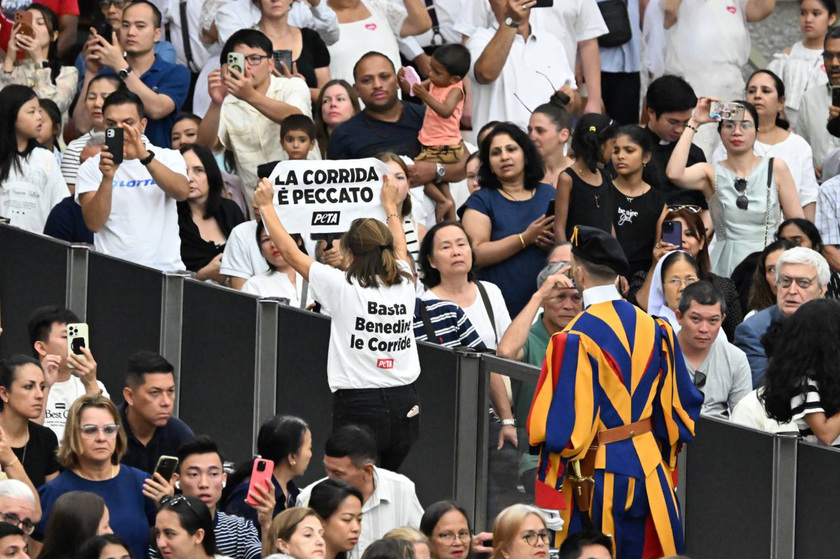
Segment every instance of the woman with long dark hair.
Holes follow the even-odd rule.
[[[130,549],[126,541],[119,536],[110,533],[96,536],[89,539],[84,543],[76,554],[74,559],[132,559]]]
[[[93,537],[112,533],[109,522],[110,516],[104,500],[94,493],[82,491],[71,491],[58,498],[52,508],[47,524],[43,546],[37,559],[73,559],[84,543]]]
[[[3,125],[0,135],[0,215],[10,218],[12,225],[36,233],[42,233],[50,210],[69,194],[66,184],[62,178],[58,162],[52,152],[40,146],[37,141],[43,122],[39,99],[30,87],[12,84],[0,89],[0,121]]]
[[[257,488],[258,494],[252,494],[253,499],[261,504],[256,508],[245,502],[249,492],[249,486],[254,460],[247,461],[239,466],[229,479],[220,501],[226,513],[236,515],[250,520],[265,534],[270,527],[272,519],[279,513],[295,505],[299,491],[293,479],[302,476],[308,467],[312,454],[312,437],[308,426],[304,420],[293,416],[277,415],[265,422],[260,428],[257,441],[257,454],[264,459],[270,460],[275,464],[271,479],[272,487]]]
[[[709,202],[709,209],[716,236],[716,243],[711,253],[712,269],[718,275],[729,277],[737,265],[749,255],[762,249],[770,242],[780,220],[781,211],[787,217],[803,217],[803,211],[793,178],[786,163],[780,159],[755,155],[754,147],[759,129],[759,116],[754,106],[746,101],[733,102],[744,109],[742,120],[728,119],[716,121],[710,117],[711,102],[719,100],[700,96],[696,107],[669,160],[666,171],[668,178],[682,188],[700,191]],[[693,136],[701,125],[717,121],[718,131],[728,156],[717,164],[699,163],[686,168],[687,159]]]
[[[536,277],[543,266],[547,250],[554,246],[554,235],[552,227],[554,216],[546,216],[549,204],[556,194],[553,187],[542,182],[545,170],[541,157],[525,132],[513,123],[500,123],[481,141],[480,154],[482,163],[477,174],[481,189],[472,194],[464,204],[463,225],[472,240],[475,262],[480,267],[479,278],[497,285],[504,297],[510,315],[515,316],[527,303],[536,288]]]
[[[783,252],[796,245],[784,239],[779,239],[768,245],[760,254],[749,290],[748,303],[747,309],[749,312],[745,318],[776,304],[776,263]]]
[[[769,359],[769,363],[765,376],[765,386],[760,398],[764,403],[768,416],[782,423],[793,420],[799,429],[802,440],[835,446],[840,445],[840,373],[836,364],[840,361],[840,346],[836,343],[840,335],[840,302],[824,299],[817,299],[804,304],[791,316],[772,325],[766,336],[766,347]]]
[[[173,497],[168,496],[163,498],[156,516],[153,531],[156,549],[167,559],[220,559],[225,556],[218,555],[212,517],[206,505],[198,498],[178,495]]]
[[[766,157],[778,157],[788,165],[799,195],[805,217],[814,222],[815,217],[818,188],[813,162],[813,155],[811,147],[805,139],[791,131],[789,122],[781,116],[785,106],[785,85],[779,76],[767,69],[760,69],[753,73],[747,82],[746,93],[746,100],[754,106],[758,115],[758,133],[754,148],[755,155]],[[716,163],[726,157],[726,150],[721,144],[714,152],[712,162]]]
[[[200,144],[189,144],[180,149],[186,163],[190,189],[187,200],[177,203],[179,230],[181,241],[181,257],[188,270],[196,272],[196,280],[212,280],[222,284],[226,281],[219,271],[225,244],[233,228],[246,220],[236,203],[222,196],[224,185],[221,172],[211,150]]]
[[[384,174],[381,201],[387,224],[372,218],[360,218],[353,221],[341,240],[341,248],[348,260],[346,272],[315,261],[303,252],[281,222],[274,208],[274,190],[268,180],[262,178],[255,194],[255,202],[273,241],[286,261],[310,284],[322,306],[332,317],[327,369],[329,385],[334,394],[332,410],[333,430],[349,424],[368,425],[378,436],[379,466],[396,472],[419,435],[419,399],[414,383],[420,373],[419,359],[412,329],[415,289],[401,217],[397,208],[398,188],[392,177]]]
[[[308,506],[316,512],[320,518],[324,529],[324,539],[326,543],[326,551],[324,559],[346,559],[347,555],[357,544],[361,530],[363,497],[360,491],[343,480],[337,479],[326,479],[315,486],[311,491]]]
[[[314,107],[314,117],[316,128],[316,136],[321,155],[325,160],[330,136],[336,127],[349,119],[361,110],[358,96],[352,86],[346,81],[342,79],[332,79],[321,88]]]
[[[560,98],[554,95],[549,102],[538,106],[531,115],[528,126],[528,133],[542,159],[545,166],[545,174],[541,182],[556,186],[560,174],[573,163],[573,159],[567,155],[567,144],[570,138],[573,127],[571,115]]]
[[[52,100],[56,103],[64,120],[66,120],[70,106],[76,94],[79,75],[78,70],[72,66],[61,66],[57,52],[59,22],[56,14],[50,8],[33,2],[26,11],[32,14],[32,28],[35,38],[19,33],[16,26],[13,30],[13,34],[9,41],[0,76],[0,89],[9,84],[25,85],[34,89],[38,97]],[[19,53],[23,53],[23,59],[18,61]]]

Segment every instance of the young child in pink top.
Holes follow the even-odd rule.
[[[463,109],[464,99],[463,79],[469,71],[471,60],[469,49],[460,44],[448,44],[437,48],[431,56],[429,78],[413,86],[413,92],[427,107],[422,128],[418,137],[423,149],[414,160],[438,163],[457,163],[464,156],[464,146],[460,132],[460,121]],[[456,219],[455,204],[450,192],[449,183],[441,181],[424,185],[424,192],[436,202],[436,221]]]

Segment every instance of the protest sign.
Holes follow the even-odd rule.
[[[268,178],[274,188],[274,204],[279,218],[290,233],[300,233],[306,238],[312,234],[333,234],[346,232],[354,219],[368,217],[385,221],[385,215],[380,199],[382,176],[388,174],[388,165],[374,158],[353,160],[328,160],[320,161],[300,160],[278,162]]]

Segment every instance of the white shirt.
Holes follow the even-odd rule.
[[[423,47],[431,46],[434,37],[435,45],[440,45],[446,43],[461,43],[461,34],[454,29],[454,22],[456,17],[461,9],[461,0],[433,0],[434,11],[437,17],[439,36],[435,36],[433,28],[420,35],[403,37],[399,40],[400,50],[408,59],[412,60],[424,52]]]
[[[80,397],[86,394],[84,386],[79,378],[71,374],[68,380],[54,383],[51,388],[47,399],[44,424],[56,434],[60,445],[63,438],[67,418],[71,405]],[[109,395],[101,381],[96,381],[104,396],[108,399]]]
[[[583,308],[585,309],[594,304],[595,304],[623,299],[613,284],[592,287],[584,290],[582,294],[583,302]]]
[[[270,297],[285,298],[289,300],[289,306],[301,307],[301,297],[303,284],[305,280],[297,273],[294,286],[286,273],[270,270],[252,277],[243,285],[242,292],[264,297]]]
[[[404,279],[399,284],[364,288],[357,285],[355,280],[347,281],[345,272],[316,262],[311,265],[309,279],[311,287],[317,292],[319,301],[332,318],[331,323],[327,370],[329,386],[332,392],[343,389],[362,389],[404,386],[414,382],[420,374],[420,365],[413,333],[413,317],[415,301],[415,287],[412,281]],[[398,261],[400,269],[410,273],[410,267],[406,262]]]
[[[752,391],[740,400],[735,406],[731,415],[730,421],[735,424],[770,433],[798,433],[798,427],[792,422],[781,424],[767,416],[766,411],[758,396],[758,392],[764,388],[759,388]]]
[[[831,95],[827,86],[819,86],[806,90],[801,102],[798,123],[798,132],[810,145],[813,152],[814,166],[821,168],[826,157],[829,153],[840,146],[840,139],[831,135],[826,128],[829,116],[829,107],[831,103]]]
[[[220,265],[220,273],[227,276],[247,279],[270,270],[257,242],[256,237],[257,221],[252,220],[241,223],[232,230],[225,245],[223,256]]]
[[[595,0],[555,0],[553,7],[549,8],[532,9],[529,22],[533,26],[537,26],[549,30],[561,41],[569,68],[574,68],[579,42],[598,37],[609,32]],[[489,2],[485,0],[462,0],[462,8],[454,26],[455,31],[471,38],[479,28],[489,28],[498,24]]]
[[[340,33],[338,19],[334,11],[322,0],[316,7],[311,8],[304,2],[293,2],[288,17],[288,24],[294,27],[301,28],[305,27],[313,29],[317,32],[328,46],[338,41]],[[261,18],[260,9],[250,0],[233,0],[220,8],[216,16],[216,25],[219,43],[223,45],[235,32],[241,29],[250,29],[257,25]]]
[[[525,40],[520,34],[516,35],[505,63],[498,77],[490,84],[481,84],[475,79],[474,68],[476,62],[495,35],[499,27],[497,23],[492,28],[478,29],[466,45],[472,57],[473,65],[470,74],[473,80],[473,128],[478,129],[489,121],[511,121],[526,130],[532,112],[536,107],[547,102],[553,93],[567,83],[576,90],[575,75],[565,56],[559,56],[564,50],[562,43],[551,33],[532,24],[530,36]]]
[[[799,135],[791,133],[786,139],[775,145],[766,144],[756,140],[754,147],[754,153],[761,157],[775,157],[784,161],[788,166],[792,175],[803,207],[817,200],[819,187],[816,178],[813,161],[813,153],[810,145]],[[720,144],[715,150],[711,162],[715,165],[727,157],[724,146]]]
[[[224,147],[233,151],[238,173],[242,180],[243,190],[248,206],[253,204],[254,192],[258,183],[257,168],[259,164],[282,160],[285,154],[279,141],[281,125],[270,119],[248,103],[229,94],[224,100],[219,118],[218,140]],[[304,115],[311,117],[311,95],[305,81],[299,78],[280,78],[272,75],[265,96],[271,99],[283,102],[298,108]]]
[[[481,280],[481,284],[485,287],[495,320],[495,329],[477,287],[473,286],[475,293],[475,299],[472,305],[462,309],[469,319],[485,346],[489,349],[496,349],[498,342],[502,337],[511,323],[511,318],[501,291],[495,284]],[[438,300],[443,298],[434,293],[434,288],[422,294],[422,300]]]
[[[125,161],[118,167],[113,179],[113,188],[111,210],[107,220],[99,232],[94,233],[95,250],[105,254],[164,271],[185,270],[180,254],[180,241],[176,202],[157,185],[145,166],[135,159]],[[98,191],[103,174],[99,170],[100,153],[86,160],[79,168],[75,196],[78,203],[81,194]],[[186,163],[178,151],[154,146],[146,142],[146,147],[155,153],[155,159],[172,171],[187,178]]]
[[[180,5],[179,0],[154,0],[155,5],[161,10],[163,24],[169,28],[169,39],[176,51],[176,62],[187,67],[193,72],[199,72],[211,56],[218,56],[222,46],[219,42],[207,45],[201,41],[201,26],[200,21],[206,0],[186,0],[187,29],[192,57],[192,64],[188,64],[183,44]]]
[[[363,521],[357,545],[349,554],[348,559],[359,559],[369,545],[381,538],[390,530],[407,525],[418,530],[424,512],[416,495],[414,483],[406,476],[374,466],[374,491],[362,507]],[[296,506],[307,506],[313,487],[328,478],[323,478],[301,490],[297,500]]]
[[[20,172],[12,165],[7,179],[0,184],[0,216],[10,218],[10,225],[32,232],[42,234],[51,209],[70,194],[66,184],[61,174],[59,164],[52,152],[40,147],[35,147],[26,159],[19,158]]]

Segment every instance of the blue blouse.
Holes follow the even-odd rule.
[[[512,201],[504,197],[498,190],[482,188],[473,193],[465,202],[464,207],[477,211],[489,217],[491,221],[491,231],[490,240],[494,241],[524,232],[531,223],[546,212],[549,202],[555,198],[556,190],[550,185],[539,182],[531,199],[520,201]],[[498,286],[504,296],[509,313],[512,319],[522,310],[536,290],[536,278],[546,262],[547,253],[535,245],[531,245],[503,261],[497,264],[481,268],[478,273],[479,279],[491,282]]]

